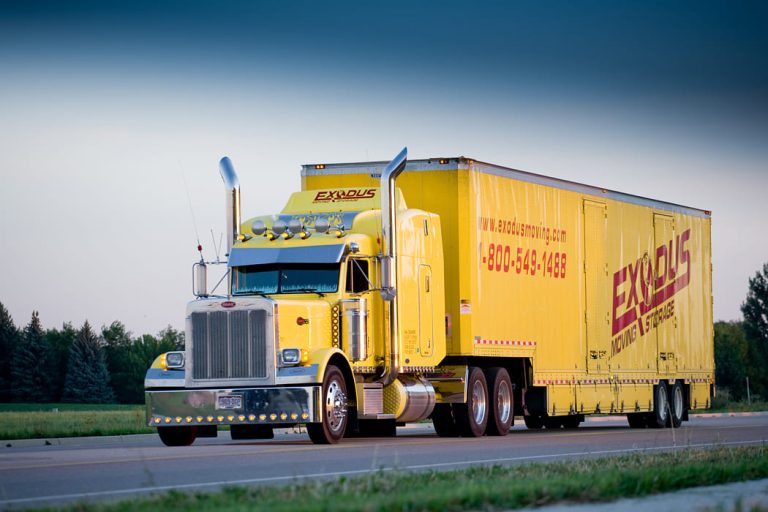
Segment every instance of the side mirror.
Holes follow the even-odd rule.
[[[207,288],[207,267],[205,262],[201,261],[193,265],[193,294],[197,297],[208,297]]]

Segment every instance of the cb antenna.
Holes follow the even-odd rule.
[[[194,230],[197,243],[197,249],[200,255],[201,261],[204,261],[202,250],[203,249],[201,244],[194,211],[191,199],[191,197],[184,170],[180,160],[176,160],[179,166],[181,171],[182,180],[184,184],[187,199],[192,219],[193,228]]]

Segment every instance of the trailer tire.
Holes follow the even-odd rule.
[[[162,442],[167,446],[188,446],[193,444],[197,436],[197,426],[179,426],[177,427],[157,427],[158,434]]]
[[[510,429],[514,423],[514,401],[512,384],[507,369],[496,367],[485,370],[486,379],[490,389],[490,399],[491,405],[488,410],[490,414],[487,427],[487,431],[488,435],[499,436],[504,436],[508,434]]]
[[[548,429],[558,429],[562,428],[563,424],[561,417],[550,417],[548,416],[543,418],[544,426]]]
[[[318,423],[307,423],[307,431],[311,440],[315,444],[336,444],[343,438],[349,421],[349,413],[347,407],[347,397],[346,384],[342,372],[335,365],[328,365],[325,371],[322,388],[322,408],[321,413],[322,421]]]
[[[679,380],[675,382],[670,391],[669,400],[670,420],[673,428],[679,428],[681,425],[686,412],[685,397],[684,389],[682,384]]]
[[[537,414],[531,414],[524,416],[524,422],[527,428],[536,430],[544,428],[544,416]]]
[[[649,419],[648,423],[650,428],[665,428],[669,426],[670,422],[670,413],[668,388],[664,380],[660,380],[658,384],[654,389],[654,408],[653,413],[649,415]]]
[[[488,388],[484,373],[479,367],[471,367],[469,373],[467,403],[454,404],[453,408],[455,420],[460,434],[464,437],[480,437],[484,435],[487,427],[489,417],[488,410]]]
[[[453,416],[451,404],[436,404],[431,415],[435,431],[439,437],[459,437],[459,431]]]
[[[627,418],[630,428],[647,428],[648,424],[648,413],[627,413]]]

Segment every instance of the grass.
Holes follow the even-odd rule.
[[[429,471],[425,472],[381,471],[366,476],[299,483],[276,487],[234,487],[213,493],[189,493],[175,492],[155,497],[135,499],[112,504],[77,504],[67,509],[81,511],[153,511],[158,509],[172,511],[230,511],[253,510],[284,511],[300,510],[313,511],[426,511],[503,510],[568,502],[596,502],[628,497],[638,497],[692,487],[727,483],[768,477],[768,446],[753,446],[736,448],[692,449],[660,454],[642,453],[617,457],[585,459],[543,464],[477,467],[454,471]]]
[[[35,438],[46,438],[153,433],[156,430],[145,426],[145,417],[144,406],[108,404],[93,405],[85,404],[0,404],[0,439],[9,440]]]

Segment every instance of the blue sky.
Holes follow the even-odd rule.
[[[407,144],[412,158],[461,154],[500,164],[707,209],[713,210],[715,319],[737,319],[749,278],[768,257],[764,220],[768,215],[768,30],[768,4],[761,2],[388,2],[8,2],[0,2],[0,250],[0,298],[20,325],[38,308],[45,326],[88,319],[97,326],[120,318],[135,332],[154,332],[169,323],[181,328],[196,239],[185,187],[193,203],[198,233],[211,257],[210,230],[223,231],[223,194],[217,172],[218,158],[229,154],[242,179],[245,216],[275,212],[298,186],[301,163],[387,159]]]

